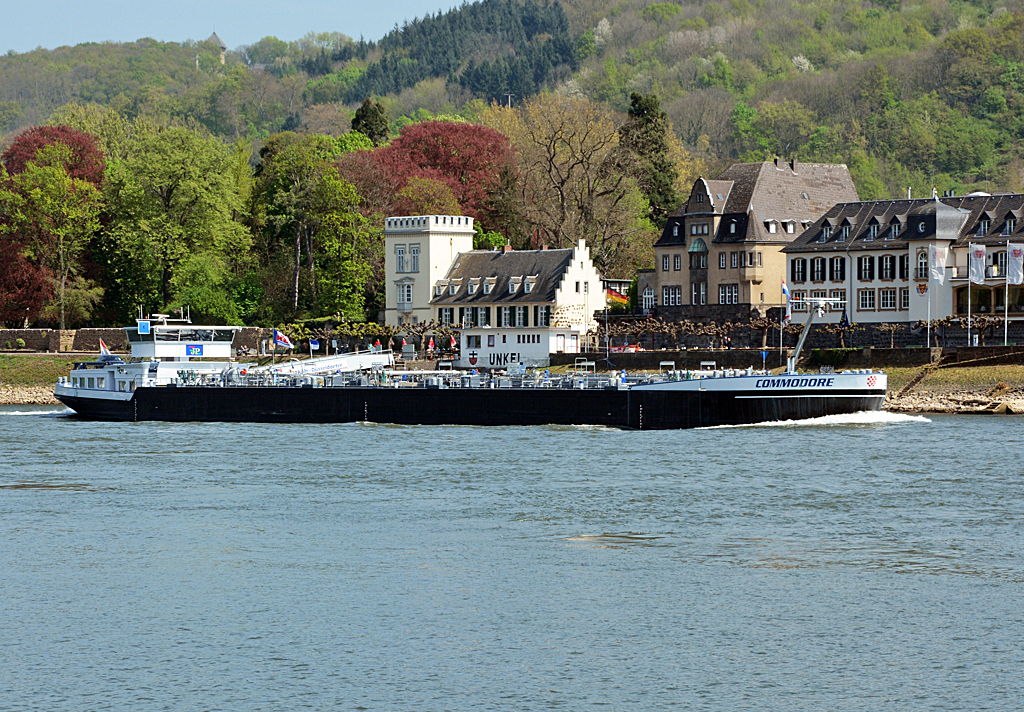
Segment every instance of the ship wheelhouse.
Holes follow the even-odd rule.
[[[240,327],[234,326],[196,326],[188,324],[158,323],[139,319],[135,327],[126,327],[125,331],[130,345],[133,358],[187,362],[194,358],[212,358],[225,361],[230,360],[232,342]]]

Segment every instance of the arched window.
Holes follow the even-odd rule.
[[[920,250],[917,254],[917,273],[916,277],[919,279],[924,279],[928,278],[928,256],[926,250]]]

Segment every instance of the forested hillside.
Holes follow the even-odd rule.
[[[190,305],[193,315],[210,321],[267,325],[312,318],[375,319],[384,296],[381,226],[386,215],[459,212],[477,218],[477,246],[566,246],[585,238],[604,274],[624,278],[651,264],[653,243],[667,213],[679,205],[697,175],[713,175],[732,162],[781,158],[847,163],[862,199],[946,191],[1024,190],[1024,14],[1017,0],[996,6],[935,0],[913,3],[767,0],[717,3],[483,0],[404,24],[376,42],[325,32],[287,43],[272,36],[227,52],[215,42],[92,44],[0,56],[0,323],[69,325],[122,323],[138,309],[163,310]]]
[[[774,155],[848,162],[864,198],[943,189],[1021,189],[1024,176],[1021,154],[1024,137],[1024,22],[1019,3],[930,1],[920,3],[774,0],[715,2],[635,2],[486,0],[403,24],[378,41],[354,40],[338,33],[313,34],[290,44],[272,37],[229,51],[221,65],[218,48],[207,42],[84,45],[0,57],[0,132],[44,122],[63,103],[100,103],[130,117],[151,116],[165,121],[196,122],[224,139],[257,139],[282,129],[336,135],[348,130],[354,107],[368,96],[380,97],[395,131],[405,124],[440,114],[478,117],[481,104],[496,99],[517,102],[547,88],[586,97],[625,112],[631,92],[657,94],[683,144],[715,164]]]
[[[1019,3],[895,2],[797,2],[732,0],[728,3],[623,3],[611,9],[577,0],[574,4],[587,58],[570,88],[623,110],[629,91],[658,93],[683,143],[710,157],[729,160],[778,155],[806,160],[840,160],[849,163],[862,198],[892,197],[913,186],[916,196],[938,189],[1021,189],[1023,177],[1021,157],[1024,134],[1024,20]]]

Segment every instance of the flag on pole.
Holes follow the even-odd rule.
[[[101,338],[99,341],[100,352],[101,356],[111,356],[112,353]]]
[[[310,349],[316,351],[314,350],[319,350],[320,347],[319,340],[315,339],[310,339],[309,344],[310,342]]]
[[[944,283],[948,249],[945,247],[932,246],[930,249],[930,278],[942,286]]]
[[[457,343],[455,338],[454,335],[451,338],[451,348],[454,349],[457,347]]]
[[[428,350],[432,351],[435,347],[434,341],[432,335],[429,340],[428,346]]]
[[[616,290],[609,287],[606,291],[607,301],[619,304],[627,304],[629,299]]]
[[[848,318],[847,312],[844,306],[841,318],[839,322],[839,328],[844,329],[848,329],[851,325]]]
[[[787,325],[791,322],[792,316],[792,312],[790,300],[790,292],[784,279],[782,282],[782,293],[786,300],[785,311],[785,315],[782,324]]]
[[[294,346],[288,337],[275,329],[273,332],[275,346],[281,346],[288,349],[294,349]]]
[[[1024,284],[1024,245],[1007,243],[1007,277],[1010,284]]]
[[[404,348],[407,344],[407,341],[405,337],[403,337],[402,340],[402,345]]]
[[[986,247],[982,245],[969,244],[969,268],[970,282],[978,284],[983,284],[985,280],[986,258]]]

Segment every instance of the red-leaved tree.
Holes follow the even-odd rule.
[[[86,180],[98,186],[102,182],[106,164],[105,159],[97,138],[91,135],[66,126],[36,126],[19,135],[0,158],[9,173],[13,175],[23,172],[27,163],[36,160],[39,149],[58,143],[68,147],[70,151],[70,159],[64,167],[70,178]]]
[[[26,244],[16,236],[2,234],[0,238],[0,323],[12,328],[21,328],[36,321],[45,305],[53,295],[52,282],[46,269],[29,261],[26,255]]]
[[[478,124],[437,121],[429,121],[404,127],[399,137],[386,146],[372,151],[364,151],[344,157],[340,167],[343,176],[355,184],[361,196],[379,212],[396,214],[401,202],[398,196],[411,178],[429,179],[448,186],[455,198],[462,214],[480,219],[485,217],[491,195],[500,185],[501,169],[514,170],[514,150],[508,138],[502,133]]]
[[[58,280],[41,255],[47,251],[40,246],[51,242],[38,224],[27,230],[25,224],[33,222],[24,215],[4,214],[4,209],[0,210],[0,322],[20,327],[38,320],[43,309],[55,295],[56,282],[66,283],[68,279]],[[102,183],[105,170],[105,158],[98,141],[94,136],[66,126],[42,126],[32,128],[20,134],[0,157],[2,163],[0,193],[5,193],[13,199],[0,201],[9,208],[15,203],[27,197],[18,186],[29,164],[52,161],[56,156],[70,179],[89,182],[97,187]],[[79,265],[87,260],[75,254],[72,272],[79,272]],[[56,145],[63,148],[55,150],[49,148]],[[88,278],[90,270],[86,267],[85,272]]]

